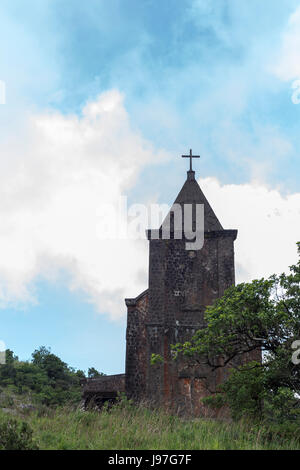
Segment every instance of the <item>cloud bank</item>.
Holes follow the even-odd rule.
[[[64,279],[70,289],[77,289],[85,293],[89,301],[94,303],[99,311],[109,313],[114,319],[124,315],[124,296],[137,294],[144,287],[142,274],[146,269],[146,242],[138,243],[131,241],[102,241],[97,235],[99,220],[98,208],[103,203],[116,203],[122,194],[127,194],[144,165],[163,159],[163,153],[155,152],[151,145],[131,129],[129,119],[124,107],[122,96],[118,91],[111,91],[101,95],[97,100],[86,104],[81,116],[65,116],[58,112],[39,114],[30,118],[23,133],[16,138],[12,136],[0,144],[0,153],[6,157],[0,160],[1,175],[0,180],[0,301],[3,308],[12,303],[22,304],[36,301],[34,290],[35,281],[41,279],[55,280]]]
[[[243,282],[262,277],[267,277],[273,274],[288,271],[288,267],[296,262],[297,258],[296,242],[300,240],[300,193],[296,193],[285,196],[281,194],[279,190],[268,187],[262,183],[251,183],[245,184],[223,185],[213,178],[200,179],[200,184],[224,228],[238,229],[238,236],[235,244],[236,266],[236,282]]]
[[[99,227],[99,207],[103,204],[117,204],[120,196],[129,194],[134,187],[141,170],[147,165],[162,161],[168,156],[165,152],[156,150],[130,126],[130,120],[124,106],[122,95],[116,90],[110,90],[85,106],[81,115],[64,115],[59,112],[47,112],[32,115],[18,135],[8,137],[0,143],[0,153],[6,157],[0,160],[0,304],[3,309],[11,304],[22,305],[38,302],[35,291],[35,285],[41,278],[53,282],[64,282],[67,288],[84,293],[86,300],[94,304],[97,310],[117,320],[125,315],[124,297],[137,296],[147,285],[148,255],[147,241],[121,240],[100,240],[98,235]],[[286,270],[296,259],[295,243],[300,237],[300,193],[284,196],[277,190],[260,183],[223,185],[215,178],[204,178],[200,184],[225,228],[238,228],[239,232],[236,248],[237,280],[243,281]],[[174,188],[174,199],[180,188]]]

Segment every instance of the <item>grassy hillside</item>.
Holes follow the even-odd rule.
[[[146,449],[157,450],[168,449],[173,450],[214,449],[218,450],[257,449],[300,449],[299,435],[294,428],[287,430],[283,428],[271,429],[262,425],[252,425],[244,422],[233,423],[199,419],[184,420],[159,411],[154,412],[141,407],[136,408],[125,402],[115,406],[111,411],[95,412],[86,412],[64,408],[51,409],[45,407],[38,410],[26,409],[13,415],[0,409],[0,450],[1,448],[1,425],[5,427],[9,419],[27,423],[32,431],[32,441],[28,444],[29,448],[36,446],[40,449],[83,449],[132,450]]]
[[[0,449],[73,449],[138,450],[148,449],[152,450],[259,449],[300,449],[299,421],[280,424],[280,420],[267,425],[241,422],[227,422],[199,419],[182,419],[176,416],[171,416],[161,411],[155,411],[142,407],[136,407],[124,398],[110,410],[99,412],[84,412],[78,409],[81,397],[80,379],[86,376],[83,372],[74,370],[44,347],[33,352],[31,361],[19,361],[12,351],[7,351],[5,364],[0,366]],[[95,368],[89,368],[88,376],[93,377],[101,375]]]

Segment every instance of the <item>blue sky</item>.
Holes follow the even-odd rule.
[[[225,222],[247,227],[242,208],[228,210],[224,205],[224,196],[229,201],[241,200],[248,204],[261,194],[255,205],[263,212],[254,214],[249,227],[259,219],[262,242],[268,245],[269,213],[278,211],[274,248],[282,241],[288,248],[276,265],[270,254],[260,265],[261,253],[255,245],[251,261],[243,261],[242,244],[237,250],[240,279],[270,274],[288,266],[299,229],[299,128],[300,106],[292,102],[293,84],[300,76],[300,13],[298,1],[264,0],[179,0],[91,0],[84,2],[77,0],[2,0],[0,8],[0,79],[6,83],[6,105],[0,105],[0,147],[2,195],[0,240],[4,259],[9,252],[15,253],[0,264],[0,338],[23,359],[28,359],[36,346],[47,345],[71,365],[83,369],[94,366],[107,373],[122,372],[124,368],[126,314],[123,296],[137,295],[146,282],[147,264],[147,245],[120,247],[109,256],[106,249],[93,252],[85,248],[91,241],[88,227],[93,226],[92,217],[85,219],[93,194],[100,198],[126,194],[131,202],[157,201],[170,204],[175,198],[185,178],[186,163],[179,156],[192,148],[203,156],[196,169]],[[93,121],[92,110],[84,111],[87,103],[96,103],[99,121]],[[66,218],[75,235],[68,242]],[[109,269],[113,285],[103,282]],[[65,213],[60,214],[55,196],[60,200]],[[112,307],[111,300],[120,297],[121,301]],[[112,186],[110,174],[119,175]],[[86,138],[73,144],[79,134]],[[243,244],[245,248],[250,241],[245,235]],[[77,188],[76,181],[84,175],[84,179]],[[54,228],[60,220],[60,232]],[[74,204],[77,208],[77,220],[74,214]],[[29,235],[34,224],[34,237]]]

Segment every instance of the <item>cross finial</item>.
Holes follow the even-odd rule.
[[[200,158],[200,157],[198,154],[197,156],[192,154],[192,148],[190,151],[190,155],[182,155],[182,158],[190,158],[190,170],[188,171],[192,172],[193,171],[192,168],[192,159],[195,158]]]

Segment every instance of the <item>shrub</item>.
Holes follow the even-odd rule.
[[[300,443],[299,428],[299,422],[285,421],[281,423],[274,423],[264,428],[262,434],[262,438],[268,442],[272,442],[273,441],[278,442],[282,442],[286,441],[290,442],[294,442],[298,444]]]
[[[0,450],[38,450],[38,447],[35,443],[32,437],[33,433],[29,425],[25,422],[20,422],[12,418],[4,419],[0,424]]]

